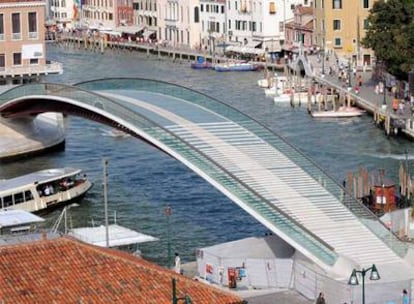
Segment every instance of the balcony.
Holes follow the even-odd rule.
[[[15,67],[0,67],[0,77],[10,77],[22,76],[29,75],[27,76],[37,75],[60,74],[62,74],[63,70],[62,64],[58,62],[51,62],[44,65],[17,66]]]

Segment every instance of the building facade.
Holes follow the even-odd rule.
[[[226,39],[226,11],[225,7],[226,3],[225,0],[200,0],[200,8],[201,30],[200,34],[201,46],[203,48],[211,53],[215,53],[217,52],[222,53],[225,51],[218,46],[224,46]]]
[[[300,48],[308,52],[312,52],[314,50],[313,31],[314,24],[313,7],[305,7],[301,5],[295,6],[294,15],[294,19],[291,21],[286,23],[285,28],[285,42],[284,49],[288,51],[298,52]]]
[[[285,36],[285,23],[293,19],[293,11],[296,5],[300,4],[305,5],[311,4],[308,0],[276,0],[272,1],[266,0],[241,0],[235,1],[229,0],[226,6],[227,10],[228,40],[230,43],[234,42],[240,44],[241,49],[250,49],[254,48],[263,50],[261,52],[275,53],[280,52],[284,44]]]
[[[71,0],[50,0],[50,7],[49,20],[53,20],[60,29],[67,28],[71,28],[76,25],[76,21],[79,20],[80,14],[79,5],[77,1]]]
[[[144,40],[148,40],[149,37],[155,38],[158,31],[157,0],[134,0],[133,4],[134,12],[134,22],[135,28],[133,31],[136,33],[141,33]]]
[[[45,31],[44,25],[45,17],[45,9],[46,5],[44,1],[16,0],[0,0],[0,84],[18,84],[35,80],[39,80],[41,76],[50,73],[58,73],[62,71],[61,65],[57,64],[46,64]]]
[[[173,47],[190,48],[196,48],[200,46],[200,31],[201,33],[200,11],[199,0],[185,0],[181,1],[175,0],[160,0],[158,3],[158,19],[159,23],[157,37],[162,42]]]
[[[101,28],[110,29],[114,29],[116,26],[116,0],[84,0],[82,7],[82,23],[89,27],[91,29],[97,29]]]
[[[371,8],[376,0],[359,0],[355,1],[335,0],[314,0],[315,20],[315,26],[314,31],[315,37],[315,41],[319,48],[328,51],[333,51],[340,57],[351,61],[353,65],[360,66],[368,66],[372,65],[373,57],[373,51],[362,46],[360,42],[366,34],[368,23],[367,19]]]

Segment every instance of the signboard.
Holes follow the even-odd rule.
[[[43,45],[41,44],[28,44],[22,46],[22,59],[30,59],[43,58],[44,56]]]

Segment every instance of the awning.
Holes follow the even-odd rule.
[[[121,35],[121,33],[116,31],[101,31],[100,29],[99,33],[104,34],[106,34],[112,36],[116,36],[120,37]]]
[[[282,49],[279,40],[269,40],[267,41],[263,41],[262,49],[263,48],[265,51],[267,47],[267,52],[280,52]]]
[[[124,26],[116,27],[116,31],[123,33],[130,34],[135,34],[144,30],[145,28],[145,26],[144,25],[140,25],[138,26]]]
[[[262,49],[252,47],[244,46],[229,46],[226,48],[226,52],[234,52],[244,54],[248,54],[261,55],[265,53],[266,52]]]
[[[153,30],[145,30],[143,34],[144,39],[148,39],[151,35],[155,33],[155,31]]]

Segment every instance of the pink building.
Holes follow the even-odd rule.
[[[287,51],[298,52],[301,46],[308,52],[314,49],[313,32],[313,26],[314,22],[313,9],[312,7],[306,7],[301,5],[297,5],[294,10],[294,19],[286,23],[285,28],[285,40],[284,49]]]

